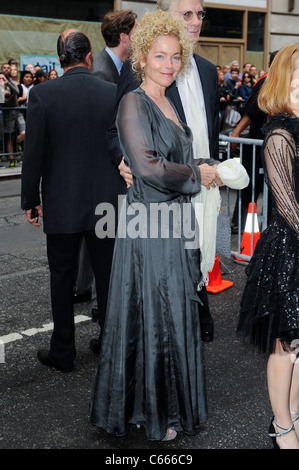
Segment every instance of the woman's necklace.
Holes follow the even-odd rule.
[[[166,102],[166,99],[165,94],[162,96],[156,96],[150,92],[146,91],[146,90],[143,83],[139,86],[143,89],[147,96],[149,96],[154,102],[162,104]]]
[[[173,109],[165,95],[164,93],[164,96],[157,97],[145,90],[143,82],[140,86],[148,97],[153,101],[160,110],[165,116],[167,118],[172,120],[175,124],[181,128],[183,128],[182,127],[177,118],[176,114],[175,114]]]

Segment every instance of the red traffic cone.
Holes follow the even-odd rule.
[[[211,293],[218,293],[232,286],[234,282],[226,280],[222,280],[221,276],[220,265],[218,256],[216,256],[213,268],[211,272],[209,272],[209,282],[206,288],[207,291]]]
[[[244,231],[241,246],[241,253],[248,256],[252,256],[255,248],[256,244],[260,237],[260,233],[258,223],[256,203],[254,203],[254,214],[252,214],[252,203],[249,203],[248,209],[248,213],[247,217]],[[252,235],[252,226],[253,228],[253,249],[251,253]]]

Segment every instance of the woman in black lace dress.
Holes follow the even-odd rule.
[[[270,225],[262,234],[246,272],[248,277],[241,303],[241,311],[237,331],[242,339],[258,346],[261,351],[270,353],[267,370],[269,396],[274,415],[270,425],[269,433],[276,448],[299,448],[299,364],[298,360],[299,336],[299,43],[283,48],[278,52],[270,68],[269,74],[261,90],[259,97],[259,107],[270,116],[265,129],[265,139],[262,154],[266,180],[269,187],[273,203],[273,219]]]

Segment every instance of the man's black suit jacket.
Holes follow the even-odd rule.
[[[100,53],[96,54],[94,58],[93,69],[93,74],[99,78],[117,84],[119,80],[119,73],[112,59],[104,48]]]
[[[22,172],[21,207],[26,210],[40,204],[39,184],[41,180],[42,200],[44,219],[44,230],[46,234],[63,233],[76,233],[94,229],[96,221],[95,208],[100,202],[107,202],[117,206],[117,195],[126,191],[124,181],[117,170],[112,164],[105,143],[105,134],[112,122],[116,91],[116,85],[96,78],[84,67],[72,67],[62,77],[35,86],[31,91],[26,122],[26,133]]]
[[[193,55],[198,69],[202,85],[206,112],[209,138],[210,158],[217,160],[219,159],[219,102],[218,81],[217,68],[210,62],[196,54]],[[117,87],[115,117],[116,117],[118,106],[121,99],[126,93],[137,88],[141,84],[136,80],[136,76],[132,69],[130,59],[123,66],[121,71],[120,78]],[[114,165],[117,167],[121,161],[122,155],[120,148],[115,124],[109,130],[107,134],[107,142],[110,155]],[[171,100],[177,111],[182,121],[186,124],[186,119],[176,83],[174,81],[171,86],[166,91],[166,96]]]

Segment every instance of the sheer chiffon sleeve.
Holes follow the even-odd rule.
[[[132,92],[126,94],[123,98],[120,104],[117,119],[117,126],[121,145],[125,159],[130,167],[134,177],[142,179],[148,184],[164,192],[173,191],[184,194],[194,194],[200,191],[201,187],[201,179],[199,167],[190,163],[184,164],[176,163],[168,160],[169,154],[165,155],[159,150],[158,145],[154,143],[152,115],[148,104],[136,93]]]
[[[292,228],[297,233],[299,233],[299,204],[296,195],[296,173],[295,169],[296,165],[296,144],[288,131],[281,129],[271,133],[267,138],[264,151],[264,155],[267,171],[267,175],[268,183],[272,191],[274,202],[278,212]]]

